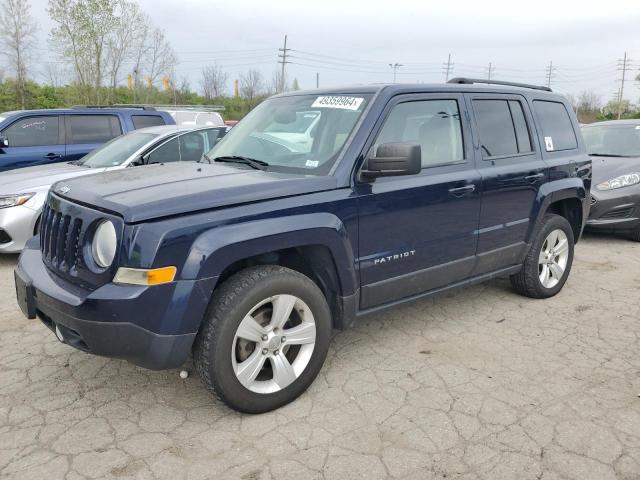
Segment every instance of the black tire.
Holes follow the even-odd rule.
[[[264,413],[278,408],[294,400],[308,388],[319,372],[324,362],[329,347],[332,325],[330,310],[322,292],[314,282],[299,272],[279,266],[268,265],[248,268],[232,276],[216,289],[202,325],[194,343],[193,353],[195,366],[208,389],[231,408],[246,413]],[[289,294],[297,297],[307,304],[313,315],[316,326],[315,345],[308,364],[294,382],[279,391],[272,393],[257,393],[243,386],[237,378],[232,366],[232,348],[237,329],[244,317],[259,303],[265,299],[278,294]]]
[[[510,277],[511,283],[516,292],[524,296],[539,299],[552,297],[558,293],[563,287],[570,273],[574,255],[574,250],[575,242],[572,228],[568,221],[563,217],[555,214],[546,214],[541,222],[536,237],[523,263],[522,268],[519,272]],[[546,288],[543,284],[540,279],[539,265],[538,261],[541,250],[546,239],[551,232],[558,229],[562,230],[567,237],[569,250],[568,255],[568,262],[561,279],[556,285],[550,288]]]
[[[630,236],[631,239],[636,242],[640,242],[640,228],[638,228],[632,232]]]

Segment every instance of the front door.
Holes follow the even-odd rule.
[[[481,158],[477,164],[482,177],[482,206],[478,234],[478,262],[473,275],[479,275],[519,264],[528,247],[527,242],[528,235],[533,227],[534,209],[540,186],[547,181],[548,168],[542,157],[530,127],[533,123],[528,103],[522,95],[467,94],[467,99],[473,111],[477,136],[477,145]]]
[[[480,176],[475,168],[471,140],[466,133],[469,129],[462,95],[454,94],[401,95],[387,106],[384,122],[368,148],[368,155],[372,155],[379,144],[387,143],[411,143],[420,145],[422,154],[422,171],[418,175],[378,178],[372,183],[357,183],[359,214],[359,263],[361,286],[361,308],[366,309],[409,297],[455,283],[467,277],[473,269],[477,243],[477,232],[480,210]]]

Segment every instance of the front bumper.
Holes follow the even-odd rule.
[[[35,225],[40,214],[40,210],[34,210],[23,205],[0,209],[0,249],[0,253],[16,253],[21,251],[24,247],[26,243],[34,234]]]
[[[634,187],[627,188],[608,191],[596,191],[592,192],[592,203],[589,218],[585,227],[590,230],[629,232],[640,228],[640,188]]]
[[[199,326],[207,307],[216,279],[186,280],[151,287],[143,286],[108,284],[92,291],[83,289],[60,278],[47,269],[34,242],[29,242],[23,252],[15,272],[17,298],[23,312],[29,318],[38,317],[46,326],[55,331],[56,327],[66,343],[76,348],[93,354],[127,360],[134,364],[153,370],[176,368],[182,365],[188,357]]]

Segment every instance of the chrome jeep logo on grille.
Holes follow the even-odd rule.
[[[66,185],[63,185],[57,188],[57,192],[62,194],[66,194],[70,191],[70,187]]]

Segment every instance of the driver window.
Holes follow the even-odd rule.
[[[464,151],[459,108],[456,100],[426,100],[401,103],[393,107],[382,128],[374,145],[375,150],[380,144],[389,143],[413,143],[421,146],[423,168],[439,165],[444,165],[464,161]]]

